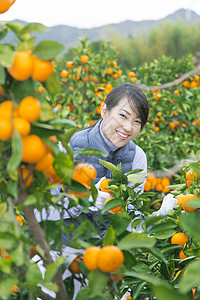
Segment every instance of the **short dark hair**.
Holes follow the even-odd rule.
[[[104,102],[108,111],[112,111],[110,110],[117,105],[121,99],[126,97],[128,100],[129,104],[134,111],[137,110],[136,113],[141,121],[142,122],[141,126],[141,130],[143,128],[146,123],[148,119],[149,112],[149,108],[148,101],[145,95],[140,88],[133,84],[127,82],[120,85],[112,89],[110,93],[107,96]]]

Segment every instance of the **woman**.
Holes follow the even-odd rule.
[[[147,159],[143,150],[132,141],[138,134],[147,122],[149,110],[147,98],[141,90],[136,85],[129,83],[124,83],[114,88],[108,95],[101,108],[101,119],[97,121],[94,125],[75,133],[72,137],[69,144],[75,153],[81,150],[89,148],[94,148],[102,151],[108,155],[104,158],[100,158],[116,165],[121,164],[121,171],[123,173],[129,170],[138,169],[142,169],[143,174],[147,172]],[[75,161],[87,162],[93,165],[97,172],[96,182],[98,187],[103,177],[104,178],[112,178],[112,172],[99,163],[99,157],[93,156],[76,156]],[[98,196],[96,202],[96,206],[101,209],[105,201],[109,196],[110,194],[98,191]],[[134,190],[138,191],[139,190],[143,191],[145,180],[143,178],[143,183]]]

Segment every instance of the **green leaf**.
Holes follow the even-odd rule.
[[[47,31],[49,30],[48,27],[47,27],[40,23],[31,23],[27,25],[20,31],[20,34],[31,33],[35,33]]]
[[[60,81],[56,73],[54,71],[51,76],[44,82],[44,86],[47,90],[52,96],[60,92],[61,90],[61,86]]]
[[[15,248],[17,245],[17,241],[16,237],[12,234],[8,232],[1,232],[0,235],[0,248],[11,249]]]
[[[197,213],[188,214],[182,214],[180,217],[179,222],[180,220],[180,225],[188,234],[190,236],[196,239],[197,239],[198,242],[200,242],[200,227],[196,225],[199,224],[200,224],[200,215]]]
[[[25,259],[23,245],[21,244],[13,251],[12,252],[12,258],[15,263],[16,266],[19,267],[23,266],[25,262]]]
[[[130,183],[134,183],[139,182],[148,175],[144,173],[141,174],[131,174],[127,176],[129,184]]]
[[[53,278],[58,270],[58,269],[62,264],[65,260],[63,257],[57,257],[55,263],[48,264],[46,268],[45,276],[44,281],[47,283],[51,282]]]
[[[65,153],[61,152],[55,157],[53,165],[57,174],[66,184],[70,184],[71,183],[72,173],[73,175],[74,164],[70,155],[69,155]]]
[[[112,226],[111,224],[108,228],[108,229],[104,238],[103,243],[105,245],[112,245],[114,243],[115,237],[115,231]]]
[[[35,48],[34,47],[36,38],[34,37],[32,38],[31,38],[22,42],[18,48],[18,51],[23,51],[31,49]]]
[[[92,148],[88,148],[88,149],[81,150],[78,152],[74,154],[74,157],[83,155],[84,156],[92,156],[105,157],[108,155],[100,150]]]
[[[119,198],[115,198],[106,203],[104,207],[101,212],[102,212],[103,215],[106,211],[107,211],[111,209],[115,208],[122,205],[125,205],[125,201],[123,199]]]
[[[99,295],[104,291],[105,291],[106,283],[107,285],[108,275],[105,273],[104,273],[97,269],[89,273],[88,277],[89,281],[89,287],[88,285],[89,295],[91,297],[95,297]],[[98,281],[97,279],[98,277]]]
[[[2,218],[7,210],[7,203],[5,202],[1,203],[0,204],[0,218]]]
[[[124,271],[124,276],[127,276],[139,279],[143,281],[149,282],[150,283],[154,285],[158,285],[161,281],[160,279],[155,276],[148,273],[137,272],[133,271],[126,271],[125,273]]]
[[[28,96],[26,95],[32,96],[37,98],[37,94],[36,87],[34,82],[30,77],[30,79],[20,82],[21,81],[14,80],[11,87],[14,94],[16,100],[19,102],[25,97]]]
[[[0,44],[0,64],[4,67],[10,67],[12,64],[14,60],[15,54],[15,52],[10,45],[6,44]]]
[[[8,28],[10,28],[18,37],[18,35],[24,27],[22,24],[15,22],[7,22],[6,24]]]
[[[119,241],[118,246],[119,248],[123,250],[123,249],[144,248],[150,248],[154,246],[156,242],[156,239],[148,237],[146,234],[142,233],[130,233]]]
[[[40,270],[38,265],[34,263],[34,264],[31,265],[27,271],[26,276],[27,284],[30,289],[34,291],[36,291],[38,288],[38,284],[42,282],[43,281],[42,276],[42,274]]]
[[[124,174],[128,176],[129,175],[137,173],[143,171],[143,169],[133,169],[135,170],[130,170],[125,172]]]
[[[118,236],[124,232],[131,221],[131,220],[130,216],[126,213],[120,213],[116,214],[109,214],[106,218],[110,219],[112,221],[112,225],[115,231],[115,235]]]
[[[6,76],[5,72],[5,68],[1,65],[0,66],[0,83],[2,86],[5,82]]]
[[[164,284],[162,285],[155,285],[153,288],[154,291],[156,296],[157,296],[159,300],[164,300],[168,299],[173,300],[187,300],[188,298],[182,294],[178,293],[176,290],[169,286],[165,286]]]
[[[174,234],[176,233],[176,230],[172,230],[174,229],[170,230],[166,231],[168,232],[163,231],[165,232],[159,232],[155,234],[155,236],[157,239],[161,239],[161,240],[169,238]]]
[[[45,41],[41,41],[35,48],[33,52],[36,56],[37,57],[42,60],[51,60],[55,58],[58,54],[64,50],[64,46],[61,44],[55,41],[51,40],[43,40]]]
[[[185,269],[188,271],[184,272],[184,275],[181,280],[180,285],[180,289],[182,293],[186,293],[192,289],[192,287],[196,286],[200,284],[200,271],[199,273],[200,267],[200,260],[198,259],[194,261]]]
[[[1,279],[0,286],[0,297],[2,297],[2,299],[8,299],[8,297],[9,297],[11,290],[12,292],[13,286],[17,284],[17,279],[15,278],[10,278],[8,279],[4,279],[6,280]]]
[[[14,134],[12,140],[12,155],[7,165],[7,171],[11,179],[15,181],[18,179],[18,170],[17,170],[21,162],[22,152],[22,141],[20,136],[18,132],[14,128]]]
[[[14,181],[10,179],[7,184],[7,192],[15,198],[13,199],[17,199],[18,195],[18,182],[16,181]]]
[[[118,171],[117,167],[113,164],[109,162],[99,159],[99,162],[112,172],[114,171]]]
[[[176,227],[176,224],[168,223],[161,223],[161,224],[153,226],[148,231],[149,234],[161,232],[170,230]]]

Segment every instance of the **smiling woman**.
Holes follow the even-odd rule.
[[[147,167],[147,163],[146,156],[142,149],[132,141],[138,134],[147,122],[149,110],[147,98],[139,88],[133,84],[129,83],[124,83],[114,88],[107,96],[106,101],[102,104],[101,115],[101,119],[91,126],[74,134],[70,141],[70,145],[74,152],[76,153],[81,150],[89,148],[95,148],[102,151],[108,155],[103,159],[116,165],[121,164],[122,173],[134,169],[142,169],[145,174]],[[103,177],[112,179],[112,175],[111,172],[99,163],[99,157],[91,156],[76,156],[75,161],[80,161],[92,164],[97,169],[97,176],[94,183],[96,183]],[[141,185],[139,189],[143,189],[143,185]]]

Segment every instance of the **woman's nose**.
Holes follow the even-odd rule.
[[[128,120],[127,119],[125,123],[124,121],[123,128],[124,130],[128,132],[132,131],[132,123]]]

